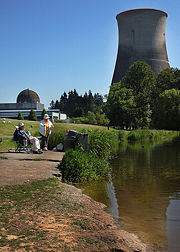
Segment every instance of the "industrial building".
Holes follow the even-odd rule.
[[[163,11],[154,9],[144,9],[135,9],[129,10],[119,13],[116,17],[118,23],[119,39],[118,51],[116,63],[112,80],[112,83],[116,83],[120,81],[127,72],[130,65],[137,61],[144,61],[149,64],[156,75],[165,68],[169,68],[169,63],[166,49],[165,28],[167,16],[167,13]]]
[[[8,118],[17,119],[19,111],[21,113],[24,118],[24,119],[28,119],[31,110],[35,110],[37,118],[40,119],[41,117],[42,112],[44,108],[44,104],[40,103],[40,99],[37,93],[29,89],[24,90],[18,94],[17,99],[17,103],[0,103],[0,117],[3,118]],[[62,120],[66,120],[67,118],[65,114],[60,113],[59,109],[49,109],[47,110],[46,110],[52,121],[54,121],[54,119]]]

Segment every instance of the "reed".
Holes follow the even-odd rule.
[[[127,140],[131,141],[146,140],[156,140],[162,138],[173,138],[179,136],[179,131],[175,131],[161,130],[150,130],[146,129],[148,130],[134,130],[129,132],[127,136]]]

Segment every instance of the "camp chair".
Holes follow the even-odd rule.
[[[16,144],[15,152],[20,152],[18,153],[22,152],[25,152],[29,154],[31,152],[32,144],[30,143],[29,145],[26,139],[23,144],[18,141],[15,142]]]
[[[24,138],[23,142],[20,142],[17,136],[18,129],[16,129],[16,131],[14,133],[13,137],[13,141],[14,141],[16,146],[15,149],[9,149],[8,152],[18,152],[18,153],[22,152],[29,153],[31,152],[32,145],[31,143],[27,143],[29,142],[25,139]]]

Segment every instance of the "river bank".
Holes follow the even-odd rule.
[[[115,224],[111,215],[105,211],[106,206],[93,200],[89,197],[83,194],[81,190],[73,186],[61,182],[61,178],[57,167],[58,163],[58,159],[62,159],[61,153],[53,152],[45,152],[38,160],[33,154],[15,153],[0,153],[0,160],[1,178],[0,197],[0,251],[91,251],[149,251],[151,250],[134,235],[119,229]]]
[[[48,180],[29,183],[31,180],[27,179],[28,183],[22,185],[22,187],[15,186],[8,188],[4,187],[1,189],[0,216],[0,223],[2,227],[0,231],[1,251],[13,251],[11,250],[25,251],[29,250],[36,251],[58,251],[83,251],[152,251],[134,235],[118,229],[114,222],[112,216],[105,212],[105,206],[84,195],[76,188],[60,182],[57,180],[52,183]],[[90,151],[98,156],[100,161],[102,157],[108,159],[110,154],[109,150],[122,141],[127,139],[127,132],[110,131],[89,130],[89,147]],[[134,141],[140,139],[151,139],[156,138],[155,131],[140,131],[136,131],[129,140]],[[64,138],[64,133],[61,128],[62,135],[58,129],[52,136],[52,148],[56,144],[55,140],[60,141],[57,137]],[[175,132],[157,132],[163,138],[170,134],[170,138]],[[41,162],[45,162],[38,158],[32,161],[37,163],[38,169]],[[3,197],[2,191],[7,196],[10,192],[10,197]],[[89,167],[85,164],[84,169],[89,171]],[[7,162],[6,157],[3,157],[2,162]],[[74,160],[70,159],[72,165],[74,166]],[[40,168],[38,176],[42,174]],[[6,142],[4,147],[8,148]],[[24,172],[28,175],[26,168]],[[78,172],[80,167],[76,167]],[[30,164],[31,161],[26,160]],[[71,166],[67,165],[68,169]]]
[[[62,183],[57,179],[50,179],[29,183],[18,186],[11,186],[1,187],[0,208],[0,222],[1,226],[0,233],[0,250],[3,251],[79,251],[123,251],[127,252],[136,251],[153,251],[144,244],[133,234],[118,229],[111,215],[105,212],[105,205],[104,205],[93,200],[89,197],[83,194],[81,190],[74,187],[74,186]]]

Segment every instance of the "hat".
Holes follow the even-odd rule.
[[[48,114],[44,114],[43,120],[44,119],[49,119],[49,115]]]
[[[24,123],[21,122],[17,125],[20,127],[24,126]]]

